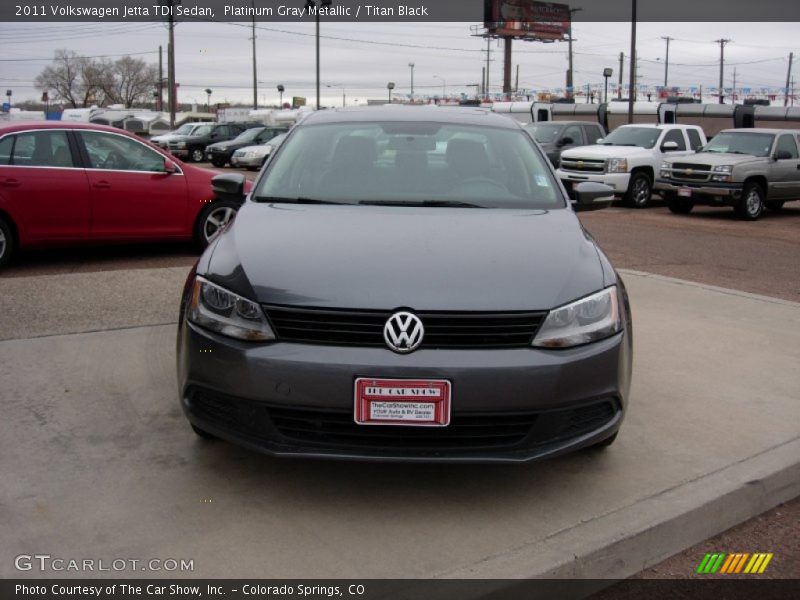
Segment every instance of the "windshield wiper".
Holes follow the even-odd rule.
[[[333,205],[352,204],[350,203],[302,197],[293,198],[281,197],[277,197],[259,196],[252,199],[256,202],[271,203],[302,204],[311,205]]]
[[[361,205],[388,206],[405,206],[428,207],[445,207],[468,208],[487,208],[481,205],[459,201],[449,200],[433,200],[413,201],[391,200],[364,200],[357,203]]]

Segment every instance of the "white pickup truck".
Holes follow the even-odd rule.
[[[703,130],[698,126],[671,124],[635,124],[620,126],[606,137],[597,141],[595,145],[573,148],[562,153],[557,174],[571,196],[573,186],[586,181],[602,183],[615,189],[615,196],[622,198],[627,205],[639,208],[648,206],[652,194],[653,184],[664,158],[691,155],[704,146],[707,141]]]

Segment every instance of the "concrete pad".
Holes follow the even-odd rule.
[[[525,466],[413,465],[327,462],[273,459],[223,443],[205,443],[194,436],[179,411],[174,370],[174,324],[0,342],[0,470],[1,576],[347,577],[528,577],[539,576],[622,577],[800,493],[800,304],[630,272],[624,274],[634,308],[634,380],[630,411],[616,444],[604,452],[588,452]],[[37,552],[68,559],[193,559],[194,572],[46,573],[15,571],[13,557]]]

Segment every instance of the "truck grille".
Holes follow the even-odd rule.
[[[694,181],[705,181],[709,180],[711,168],[710,165],[691,164],[683,163],[673,163],[671,169],[671,178],[675,180]]]
[[[595,173],[605,173],[605,160],[572,158],[566,158],[562,156],[560,160],[560,168],[569,171]]]
[[[516,348],[529,346],[547,312],[415,312],[424,325],[425,333],[421,348]],[[382,329],[393,311],[303,308],[265,304],[264,308],[279,340],[298,343],[355,346],[385,346]]]

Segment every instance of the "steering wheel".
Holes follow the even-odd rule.
[[[460,180],[454,187],[455,190],[474,186],[478,187],[479,186],[488,187],[508,193],[508,188],[495,180],[484,176],[476,176]]]
[[[106,157],[102,164],[101,168],[106,169],[112,170],[119,169],[123,169],[127,164],[127,162],[123,156],[117,151],[111,151]]]

